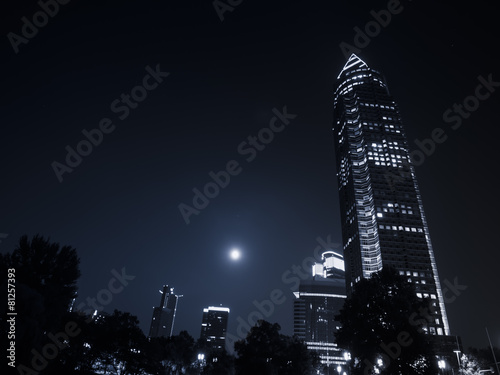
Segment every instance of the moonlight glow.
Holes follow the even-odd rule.
[[[232,249],[230,253],[230,257],[231,259],[236,261],[237,260],[241,257],[241,251],[240,253],[239,249]]]

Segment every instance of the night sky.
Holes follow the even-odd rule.
[[[137,315],[147,335],[153,307],[159,303],[161,286],[168,283],[181,295],[173,333],[185,330],[198,339],[203,307],[222,304],[231,308],[228,332],[236,335],[238,317],[245,319],[256,309],[252,301],[268,299],[275,288],[287,298],[266,320],[280,323],[285,334],[293,334],[292,282],[284,282],[281,277],[313,253],[319,237],[341,243],[341,233],[332,130],[333,84],[346,59],[339,45],[343,42],[356,47],[354,26],[363,29],[374,18],[370,11],[387,10],[387,1],[360,2],[236,1],[219,17],[211,1],[105,1],[94,3],[73,0],[62,6],[36,33],[14,47],[8,36],[11,32],[22,36],[23,16],[30,22],[41,7],[34,1],[14,1],[1,13],[1,119],[0,252],[11,252],[22,234],[41,234],[58,243],[75,247],[81,259],[78,304],[106,289],[115,269],[136,277],[103,308],[110,313],[115,308]],[[416,169],[442,286],[455,283],[463,286],[455,296],[449,287],[446,306],[452,334],[461,335],[465,346],[487,347],[486,325],[494,345],[500,346],[498,215],[500,208],[497,190],[499,97],[500,85],[497,14],[486,0],[463,4],[401,0],[389,22],[357,52],[369,66],[382,72],[401,111],[411,149],[417,149],[414,139],[430,138],[434,128],[442,128],[447,137]],[[178,207],[182,203],[193,207],[193,188],[201,190],[212,180],[210,173],[226,170],[229,162],[234,174],[227,185],[186,223]],[[91,152],[58,180],[52,163],[65,163],[67,145],[74,149],[86,137],[81,131],[99,128],[100,124],[107,132]],[[250,146],[248,137],[257,136],[285,106],[290,120],[265,147]],[[481,77],[494,82],[479,91],[484,100],[469,99],[467,106],[477,106],[461,120],[443,120],[443,114],[475,93]],[[124,105],[120,96],[132,93],[145,100]],[[243,257],[235,262],[227,256],[234,246],[240,249]],[[157,78],[143,80],[153,70]]]

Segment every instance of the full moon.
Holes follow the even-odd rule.
[[[230,253],[230,258],[233,260],[238,260],[241,256],[241,251],[240,253],[239,249],[232,249]]]

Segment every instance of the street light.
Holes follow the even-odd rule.
[[[459,353],[461,353],[461,351],[459,350],[454,350],[454,353],[456,353],[457,357],[458,364],[459,368],[461,364],[460,361]]]
[[[485,327],[485,328],[487,335],[490,346],[493,356],[494,361],[496,366],[497,371],[500,375],[500,370],[498,365],[500,362],[497,362],[495,354],[491,341],[487,327]]]
[[[199,353],[198,356],[197,356],[200,368],[205,366],[205,354],[201,353]]]
[[[441,371],[444,375],[444,370],[446,367],[446,362],[443,360],[439,360],[438,362],[438,366],[441,370]]]

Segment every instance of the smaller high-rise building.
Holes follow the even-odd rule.
[[[216,350],[225,350],[225,343],[228,320],[230,309],[226,307],[218,307],[211,306],[203,309],[203,314],[200,338],[206,341],[211,349]]]
[[[168,337],[172,336],[174,323],[178,300],[179,296],[174,293],[174,288],[169,288],[169,285],[164,285],[162,290],[160,290],[161,296],[160,304],[158,307],[154,307],[152,319],[149,334],[149,338],[158,337]]]
[[[309,350],[313,350],[318,353],[322,364],[330,371],[344,370],[346,366],[345,352],[336,345],[335,333],[340,326],[335,317],[343,306],[346,296],[344,262],[342,255],[333,251],[327,251],[322,254],[322,263],[315,263],[312,268],[312,280],[301,280],[298,292],[294,292],[295,297],[294,304],[294,335],[303,340]]]

